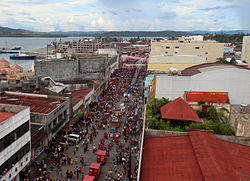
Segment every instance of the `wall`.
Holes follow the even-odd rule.
[[[250,65],[250,36],[245,36],[243,37],[242,52],[241,59],[246,61],[248,64],[249,67]]]
[[[164,40],[159,42],[155,41],[151,41],[151,55],[164,55],[162,54],[172,55],[176,54],[181,55],[199,55],[204,56],[207,58],[206,62],[215,62],[216,58],[223,57],[224,48],[224,44],[223,43],[219,43],[212,41],[195,41],[187,42],[185,41],[182,43],[178,41],[166,40]],[[200,47],[197,50],[196,47]]]
[[[231,104],[241,104],[243,103],[250,104],[250,82],[245,80],[250,80],[250,71],[245,69],[229,68],[217,70],[213,70],[206,72],[201,73],[191,76],[176,76],[158,75],[156,82],[156,98],[160,98],[164,97],[172,100],[184,96],[184,91],[200,91],[223,92],[228,92],[229,96],[229,100]]]
[[[72,80],[79,77],[78,72],[78,61],[68,61],[64,60],[66,61],[43,61],[39,62],[35,61],[34,67],[35,71],[35,76],[38,77],[45,77],[50,76],[53,80],[57,81],[62,80]]]
[[[240,105],[234,105],[233,107],[232,105],[231,111],[230,122],[235,129],[236,133],[236,136],[239,136],[250,137],[250,114],[248,113],[244,114],[239,112],[240,108],[239,109]]]
[[[106,55],[104,56],[93,56],[81,57],[77,60],[67,61],[49,61],[35,62],[35,76],[38,77],[45,77],[50,76],[53,80],[58,81],[67,81],[81,78],[82,79],[87,79],[87,78],[91,79],[104,80],[108,78],[110,73],[109,69],[111,65],[118,62],[117,56],[110,57],[110,58]]]

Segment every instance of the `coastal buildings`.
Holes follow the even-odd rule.
[[[14,74],[18,73],[23,72],[23,68],[20,66],[16,64],[15,64],[11,66],[10,67],[10,63],[7,61],[8,60],[2,59],[0,61],[0,74]]]
[[[179,39],[177,40],[165,40],[157,41],[155,40],[151,42],[151,50],[150,54],[151,56],[160,55],[195,55],[202,56],[206,57],[206,62],[215,62],[217,58],[223,57],[224,45],[223,43],[218,43],[215,41],[210,40],[202,41],[200,39],[196,40],[191,38],[179,37]]]
[[[31,143],[30,120],[30,108],[28,107],[18,105],[4,104],[0,104],[0,130],[1,128],[0,137],[0,180],[19,180],[19,172],[23,170],[29,163],[31,158]]]
[[[245,36],[243,37],[242,52],[241,59],[247,62],[249,67],[250,65],[250,36]]]
[[[72,46],[74,53],[93,53],[99,49],[110,48],[111,48],[111,46],[109,42],[103,42],[100,40],[80,40],[78,41],[74,41],[72,42]]]

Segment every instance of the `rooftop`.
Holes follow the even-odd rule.
[[[90,89],[83,89],[79,90],[69,91],[68,95],[72,95],[73,101],[73,106],[75,105],[82,99],[90,92],[92,91],[92,88],[88,88]]]
[[[245,67],[244,67],[237,65],[230,64],[216,63],[203,63],[205,64],[201,64],[190,67],[187,68],[182,71],[181,70],[181,75],[184,76],[192,76],[199,73],[211,70],[223,69],[228,68],[233,68],[244,69],[249,70]]]
[[[20,105],[25,106],[29,106],[30,108],[30,112],[33,113],[48,114],[50,113],[54,110],[61,104],[65,102],[65,99],[61,98],[55,98],[49,97],[46,95],[29,94],[13,92],[5,92],[4,94],[0,96],[0,103],[5,104]]]
[[[198,101],[211,102],[209,101],[217,103],[229,104],[228,92],[210,92],[194,91],[186,91],[184,92],[186,99],[186,101],[191,102],[200,102]]]
[[[196,130],[190,130],[187,135],[177,136],[155,137],[145,138],[141,180],[145,181],[158,180],[166,180],[177,181],[181,180],[186,181],[220,180],[234,181],[239,180],[249,180],[250,166],[250,147],[234,143],[216,139],[211,132]]]
[[[185,102],[181,97],[180,97],[165,105],[160,108],[162,118],[167,119],[177,120],[192,121],[200,121],[200,119],[197,114],[190,105]]]
[[[2,112],[0,112],[0,123],[1,123],[15,115],[16,115],[16,113]]]

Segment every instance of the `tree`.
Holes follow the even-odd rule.
[[[231,57],[230,64],[235,64],[233,65],[238,64],[235,58],[233,57],[232,59]]]

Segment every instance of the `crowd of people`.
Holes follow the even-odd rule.
[[[34,180],[83,180],[84,174],[88,174],[88,163],[86,163],[87,158],[90,151],[95,154],[99,150],[106,150],[108,158],[111,160],[111,164],[108,169],[107,173],[102,173],[106,181],[115,180],[136,180],[138,164],[140,141],[140,136],[142,131],[143,91],[144,91],[143,84],[146,73],[146,67],[127,67],[115,70],[111,76],[109,84],[100,97],[99,102],[91,103],[88,111],[84,115],[83,119],[76,124],[74,128],[72,128],[71,133],[78,134],[80,137],[79,141],[70,142],[65,135],[59,135],[55,140],[50,142],[49,146],[45,148],[48,158],[42,163],[37,165],[37,169],[39,176],[35,177]],[[116,133],[110,135],[110,128],[112,125],[112,120],[115,118],[121,123]],[[79,149],[83,150],[83,152],[79,153]],[[108,167],[108,165],[104,165],[101,167]],[[57,178],[54,178],[55,172]],[[135,60],[131,60],[133,64]],[[110,154],[111,150],[113,154]]]

